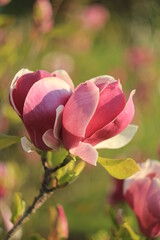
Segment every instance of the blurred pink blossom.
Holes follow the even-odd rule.
[[[13,227],[13,223],[11,221],[12,213],[10,209],[6,204],[4,201],[2,202],[0,202],[0,216],[2,220],[4,226],[7,232]],[[14,240],[15,239],[21,239],[22,235],[22,229],[20,228],[15,234]]]
[[[8,130],[9,126],[9,122],[7,118],[0,113],[0,132],[4,133]]]
[[[154,55],[150,48],[140,47],[132,47],[128,49],[126,55],[126,60],[131,68],[134,70],[135,68],[139,67],[153,63],[154,59]]]
[[[85,7],[82,11],[80,17],[82,23],[85,28],[89,29],[98,30],[104,27],[109,18],[109,13],[108,9],[104,6],[100,4],[92,4],[92,5]]]
[[[123,188],[124,194],[125,200],[126,200],[134,212],[138,220],[140,228],[143,234],[148,237],[154,238],[160,236],[160,162],[155,160],[148,160],[144,163],[140,163],[140,171],[135,174],[131,177],[127,179],[124,180],[124,190]]]
[[[61,238],[59,239],[63,238],[68,239],[69,233],[68,222],[63,208],[62,205],[58,204],[57,206],[58,216],[58,224],[57,229],[58,227],[58,234],[59,232],[58,236]]]
[[[10,0],[0,0],[0,6],[2,6],[6,5],[12,1]]]
[[[53,223],[53,227],[50,234],[49,233],[48,240],[55,240],[68,239],[69,235],[69,233],[68,222],[63,208],[62,205],[58,204],[56,208],[56,212],[54,208],[51,208],[51,212],[50,210],[51,216],[51,220]]]
[[[123,191],[123,180],[115,179],[113,179],[113,187],[111,193],[110,191],[109,199],[109,203],[112,205],[116,204],[123,201],[124,200]]]
[[[2,199],[6,196],[7,190],[5,185],[6,171],[6,165],[2,163],[0,163],[0,199]]]
[[[37,28],[40,32],[45,33],[49,32],[52,28],[54,23],[53,18],[53,11],[52,6],[49,0],[36,0],[35,5],[34,3],[33,13],[33,17],[35,24]]]
[[[143,103],[148,105],[150,98],[152,95],[151,93],[152,87],[151,87],[149,82],[147,81],[142,81],[138,83],[136,89],[137,97],[139,102]]]

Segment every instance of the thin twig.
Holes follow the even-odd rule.
[[[42,192],[41,191],[37,197],[36,196],[31,206],[29,206],[27,210],[26,210],[24,214],[13,227],[8,233],[5,239],[6,240],[8,240],[12,238],[17,231],[22,225],[23,224],[29,220],[30,216],[38,210],[44,202],[46,202],[47,199],[51,196],[53,192],[48,193]]]
[[[21,218],[19,219],[8,233],[5,239],[6,240],[10,240],[21,226],[26,222],[29,220],[30,216],[36,212],[46,201],[53,193],[58,187],[59,189],[57,178],[55,178],[56,182],[55,186],[49,188],[49,185],[51,181],[51,175],[57,171],[59,169],[65,166],[70,160],[69,158],[65,158],[63,162],[56,167],[54,168],[48,168],[46,162],[47,164],[47,161],[46,156],[42,156],[41,161],[42,159],[42,164],[44,168],[45,172],[44,171],[44,176],[39,193],[35,198],[33,201],[33,202],[27,209]]]

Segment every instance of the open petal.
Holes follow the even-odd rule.
[[[92,165],[96,166],[97,161],[98,157],[98,153],[90,144],[82,142],[80,142],[77,148],[71,149],[70,152],[72,154],[78,156],[86,162]]]
[[[56,115],[53,131],[53,136],[57,139],[59,140],[60,138],[60,134],[62,126],[62,116],[64,107],[65,106],[61,105],[56,109]]]
[[[126,104],[126,99],[124,94],[121,89],[120,85],[121,84],[117,81],[106,86],[100,94],[99,99],[98,105],[96,110],[92,118],[87,127],[86,132],[85,138],[89,138],[91,135],[105,126],[115,119],[122,111],[124,108]]]
[[[14,79],[11,85],[10,97],[10,101],[13,107],[17,113],[21,116],[22,116],[23,112],[23,108],[25,99],[29,91],[33,84],[43,78],[50,77],[51,77],[51,74],[45,71],[39,70],[35,72],[32,72],[26,69],[23,70],[22,69]]]
[[[112,76],[106,75],[103,75],[96,77],[89,80],[89,81],[93,81],[91,82],[95,83],[95,85],[99,88],[100,92],[103,91],[104,88],[109,84],[113,82],[117,82],[116,81]]]
[[[10,88],[9,99],[12,106],[16,112],[20,115],[20,113],[16,107],[14,102],[13,99],[13,92],[16,87],[17,82],[19,78],[23,75],[34,72],[27,69],[21,69],[15,76],[12,81]]]
[[[74,85],[70,77],[66,71],[64,70],[57,70],[53,72],[52,75],[53,76],[57,77],[63,80],[70,85],[71,90],[74,91]]]
[[[58,151],[60,146],[60,142],[53,136],[53,131],[54,130],[50,129],[48,130],[43,134],[42,138],[44,142],[50,149],[55,149],[53,150]]]
[[[34,145],[30,142],[28,138],[24,136],[24,137],[21,138],[21,144],[24,151],[28,153],[32,152],[36,149]]]
[[[42,79],[34,84],[29,91],[27,95],[26,99],[24,103],[23,116],[23,121],[30,135],[30,137],[32,141],[35,145],[38,148],[46,150],[46,146],[43,141],[42,139],[42,135],[49,129],[53,129],[56,116],[56,110],[59,105],[64,105],[67,101],[71,94],[70,88],[69,85],[62,80],[54,77],[50,77],[52,78],[46,78]]]
[[[94,147],[97,149],[101,149],[105,148],[112,149],[117,149],[122,147],[126,145],[131,141],[135,134],[138,128],[138,126],[134,125],[128,125],[128,127],[119,134],[111,138],[101,142]]]
[[[96,109],[98,103],[99,97],[99,90],[95,85],[95,84],[89,81],[87,82],[79,85],[75,91],[71,96],[65,106],[63,114],[63,129],[64,127],[63,133],[62,131],[63,137],[64,145],[68,145],[69,149],[72,148],[73,141],[67,142],[65,142],[70,140],[67,136],[68,133],[74,136],[80,137],[81,138],[85,136],[85,132],[86,128]]]
[[[94,146],[101,142],[110,138],[113,137],[121,132],[129,125],[133,118],[134,114],[134,108],[133,99],[132,99],[135,92],[134,90],[133,90],[130,95],[127,103],[125,107],[117,117],[111,122],[105,126],[101,129],[96,132],[91,136],[89,138],[85,139],[85,142],[87,142]]]

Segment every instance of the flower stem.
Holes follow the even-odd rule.
[[[51,179],[51,175],[57,171],[59,169],[67,165],[70,160],[71,159],[65,158],[63,162],[56,167],[54,168],[48,168],[45,163],[47,162],[47,161],[44,156],[41,158],[44,169],[44,177],[41,186],[41,188],[38,195],[34,198],[33,202],[27,209],[24,213],[22,217],[17,221],[9,232],[8,232],[6,237],[5,240],[10,240],[21,226],[30,219],[30,216],[36,212],[47,200],[53,193],[56,189],[61,187],[62,186],[58,186],[58,182],[56,182],[55,186],[50,188],[48,187],[50,183]],[[56,177],[55,179],[57,180]]]
[[[5,239],[6,240],[10,240],[14,235],[17,231],[22,225],[23,224],[28,221],[31,215],[37,211],[52,194],[53,192],[46,193],[44,192],[40,192],[35,198],[31,206],[28,207],[28,208],[23,215],[13,227],[8,233]]]

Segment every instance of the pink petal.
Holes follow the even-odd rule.
[[[65,148],[69,150],[69,149],[77,147],[82,138],[83,137],[79,137],[72,134],[68,131],[62,126],[62,141]]]
[[[66,71],[64,70],[57,70],[53,72],[52,75],[52,76],[57,77],[63,80],[70,85],[71,90],[74,91],[74,85],[70,77]]]
[[[8,232],[13,226],[13,222],[12,224],[11,219],[12,214],[10,208],[6,205],[4,201],[2,201],[0,207],[0,212],[1,218],[5,227],[5,228]]]
[[[98,153],[90,144],[82,142],[80,142],[77,148],[72,149],[71,148],[70,153],[76,156],[78,156],[86,162],[92,165],[96,166],[96,164],[98,157]]]
[[[107,85],[101,92],[99,98],[99,102],[96,111],[93,116],[87,127],[86,132],[85,138],[89,138],[92,134],[101,129],[112,121],[121,113],[124,108],[126,104],[126,100],[124,94],[121,89],[119,84],[120,83],[116,81]]]
[[[147,197],[148,191],[151,185],[151,180],[148,178],[142,178],[144,179],[140,179],[132,183],[125,194],[125,198],[133,210],[136,215],[138,219],[139,224],[142,232],[147,236],[151,236],[152,229],[157,222],[157,221],[152,215],[149,210],[147,206]]]
[[[12,87],[10,94],[10,100],[13,107],[17,112],[21,117],[23,113],[23,108],[25,99],[28,93],[28,92],[34,83],[43,78],[47,77],[51,77],[51,74],[45,71],[39,70],[38,71],[31,73],[33,72],[26,73],[19,78],[14,80],[14,87]]]
[[[91,82],[95,83],[95,85],[99,88],[100,92],[103,91],[104,87],[105,89],[107,85],[113,82],[117,82],[116,81],[112,76],[105,75],[101,75],[103,76],[99,76],[91,79],[88,81],[93,81]]]
[[[33,152],[35,150],[36,152],[36,148],[35,147],[29,140],[26,136],[25,136],[21,138],[21,145],[24,151],[28,153]]]
[[[95,149],[102,149],[106,148],[111,149],[115,149],[123,147],[129,143],[131,141],[135,134],[138,128],[138,126],[130,124],[130,125],[127,126],[127,128],[125,128],[122,132],[111,138],[103,141],[93,147],[97,148]]]
[[[158,178],[153,178],[151,184],[146,200],[147,204],[149,210],[155,218],[160,219],[160,179]]]
[[[117,117],[111,122],[105,126],[101,129],[96,132],[90,137],[84,140],[87,142],[94,146],[99,143],[116,135],[123,131],[129,124],[132,120],[134,115],[134,106],[132,98],[135,93],[135,90],[133,90],[130,95],[127,103],[125,107]]]
[[[87,83],[81,84],[77,87],[75,91],[70,98],[65,106],[63,114],[63,128],[64,128],[62,133],[63,137],[63,142],[65,146],[70,149],[71,148],[75,147],[75,142],[74,142],[68,138],[67,134],[68,134],[81,138],[85,136],[85,132],[86,128],[96,109],[98,103],[99,95],[99,90],[95,85],[95,84],[89,81]]]
[[[56,116],[56,110],[59,105],[65,105],[66,101],[67,101],[71,94],[70,88],[69,85],[62,80],[54,77],[50,77],[52,78],[45,78],[37,82],[32,86],[27,95],[26,99],[24,103],[23,116],[23,120],[26,127],[29,133],[30,137],[32,141],[36,147],[44,150],[48,150],[42,139],[42,135],[49,129],[53,129]]]
[[[48,129],[43,135],[42,138],[46,146],[47,146],[51,149],[55,149],[53,150],[58,151],[59,147],[60,147],[60,143],[53,135],[53,131],[52,129]]]
[[[63,105],[59,105],[57,109],[56,110],[56,115],[53,131],[53,136],[57,139],[59,140],[60,138],[60,134],[62,126],[62,116],[64,107]]]
[[[29,73],[33,73],[34,72],[27,69],[22,69],[19,71],[18,72],[13,79],[10,87],[9,99],[10,103],[16,112],[20,115],[20,114],[15,105],[13,99],[13,90],[16,89],[16,85],[19,78],[24,75]]]
[[[69,231],[68,222],[63,208],[62,205],[58,204],[57,206],[58,216],[58,222],[59,220],[58,225],[60,232],[59,230],[60,234],[60,237],[63,238],[68,239],[69,235]]]

